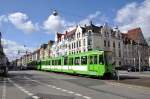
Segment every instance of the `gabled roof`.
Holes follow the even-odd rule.
[[[127,33],[123,33],[122,36],[123,38],[127,40],[127,39],[130,40],[131,40],[138,44],[139,43],[143,45],[147,45],[147,43],[142,33],[142,32],[141,28],[137,27],[139,28],[135,28],[130,30],[129,29]]]
[[[128,30],[127,34],[128,38],[129,38],[136,41],[137,40],[139,40],[142,32],[140,28],[136,28],[134,29]]]
[[[54,44],[55,41],[51,40],[49,40],[48,43],[48,45],[50,45]]]
[[[42,43],[41,48],[46,49],[46,48],[48,44],[43,44]]]
[[[56,36],[57,34],[57,42],[61,41],[62,40],[62,36],[65,34],[59,33],[57,32]]]
[[[57,31],[57,38],[61,38],[64,34],[58,33]]]
[[[65,37],[68,37],[74,35],[76,31],[76,28],[68,32],[66,31]]]
[[[89,30],[92,30],[92,32],[97,33],[99,33],[102,27],[101,25],[100,27],[93,25],[92,22],[89,26],[85,26],[86,32]]]

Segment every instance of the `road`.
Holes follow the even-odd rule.
[[[0,99],[150,99],[150,89],[148,88],[137,88],[129,86],[124,85],[120,86],[116,84],[115,86],[113,82],[113,84],[106,80],[95,79],[86,77],[77,76],[69,75],[58,73],[47,72],[37,71],[10,71],[8,77],[6,78],[0,77]]]

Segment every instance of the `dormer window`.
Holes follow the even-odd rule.
[[[91,29],[90,31],[89,29],[88,34],[91,35],[92,33]]]
[[[107,32],[104,33],[105,37],[107,37]]]
[[[120,34],[118,32],[118,38],[120,38]]]

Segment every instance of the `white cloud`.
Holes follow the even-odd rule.
[[[25,14],[20,12],[16,12],[16,13],[9,14],[8,17],[9,21],[14,25],[15,25],[15,27],[19,29],[24,31],[25,33],[29,33],[33,32],[37,30],[37,25],[35,25],[30,21],[28,16]]]
[[[43,26],[43,28],[48,32],[46,33],[51,33],[51,32],[55,33],[58,32],[62,32],[65,27],[65,20],[61,17],[59,15],[55,16],[54,15],[50,15],[46,21],[44,21]]]
[[[5,15],[1,15],[0,18],[0,24],[1,26],[2,22],[8,22],[7,16]]]
[[[146,38],[146,36],[150,37],[150,11],[149,12],[150,6],[150,0],[146,0],[141,3],[137,3],[135,2],[128,4],[122,8],[117,12],[117,15],[115,20],[119,25],[121,30],[124,31],[128,31],[126,30],[131,29],[137,27],[141,27],[144,35]]]
[[[4,50],[5,53],[9,59],[10,60],[12,60],[18,58],[22,55],[26,53],[22,53],[18,54],[18,52],[19,50],[23,52],[25,52],[27,49],[27,51],[31,51],[31,52],[35,49],[32,48],[24,47],[24,45],[19,44],[14,41],[5,39],[2,39],[2,43]]]
[[[87,17],[87,18],[80,21],[79,24],[82,26],[86,24],[87,25],[89,25],[90,21],[95,20],[93,19],[99,18],[100,19],[101,12],[99,11],[94,12],[96,13],[91,14],[88,16]]]
[[[48,19],[43,22],[43,29],[44,29],[48,32],[46,33],[50,33],[63,32],[67,30],[74,29],[78,23],[79,24],[82,26],[86,24],[89,25],[90,21],[95,20],[93,19],[98,19],[99,17],[99,21],[101,17],[100,16],[101,12],[100,11],[96,11],[96,12],[87,16],[88,17],[78,22],[70,22],[66,20],[60,16],[59,15],[55,16],[52,14],[48,17]]]

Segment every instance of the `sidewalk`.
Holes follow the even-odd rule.
[[[136,77],[150,77],[150,71],[142,72],[133,72],[123,71],[119,71],[119,76],[123,76]]]

